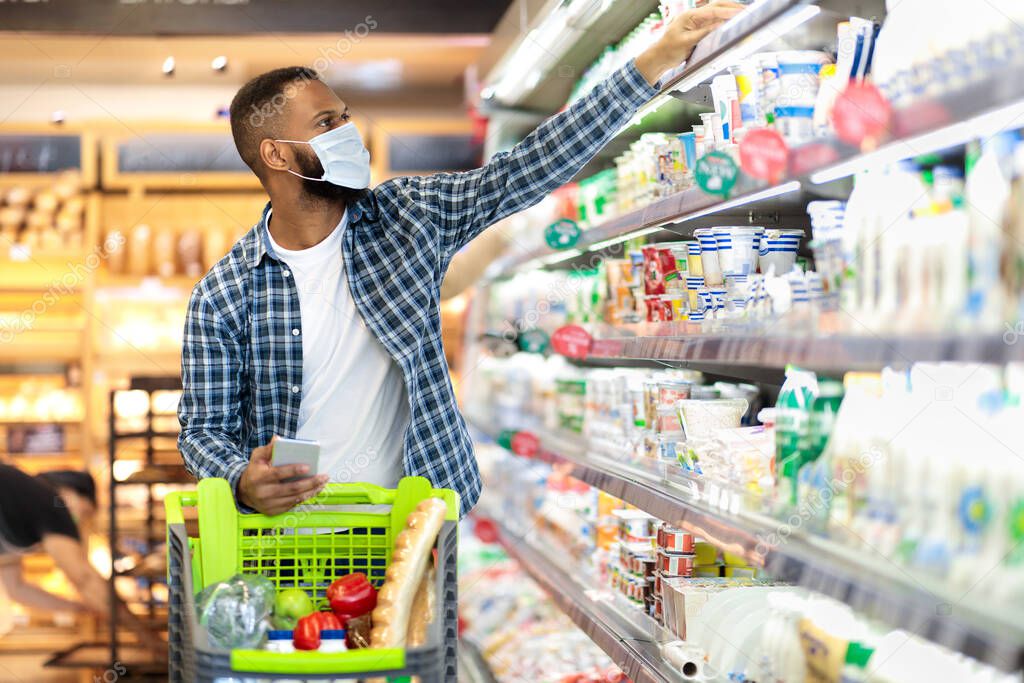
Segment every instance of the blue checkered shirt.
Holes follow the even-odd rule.
[[[351,293],[362,319],[403,371],[412,417],[404,441],[405,474],[425,476],[435,487],[452,488],[461,496],[463,515],[477,503],[482,485],[467,426],[457,406],[442,345],[439,305],[441,282],[455,253],[497,220],[529,207],[572,178],[656,92],[631,63],[566,110],[548,120],[512,150],[496,155],[488,165],[474,171],[392,179],[365,192],[349,206],[349,222],[343,237],[342,256]],[[190,298],[184,332],[182,367],[184,393],[179,405],[180,434],[179,446],[188,470],[197,477],[223,477],[236,487],[253,448],[268,443],[273,435],[295,437],[302,398],[302,341],[291,330],[301,327],[298,292],[284,263],[274,256],[267,238],[267,205],[261,219],[197,285]],[[375,400],[352,387],[353,401]]]

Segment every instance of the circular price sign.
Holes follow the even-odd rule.
[[[543,353],[550,347],[550,340],[546,332],[537,328],[534,328],[524,331],[519,334],[517,339],[520,350],[529,353]]]
[[[575,246],[581,235],[581,231],[578,225],[574,221],[564,218],[548,226],[545,230],[545,241],[550,248],[558,250],[571,248]]]
[[[788,167],[789,149],[781,134],[774,130],[768,129],[755,129],[748,132],[744,137],[740,145],[740,157],[742,170],[752,177],[767,181],[774,184],[780,181]]]
[[[567,358],[584,359],[589,355],[593,340],[592,336],[583,328],[577,325],[567,325],[558,329],[551,337],[551,345],[555,352]]]
[[[697,161],[694,172],[696,181],[699,187],[707,193],[728,197],[733,188],[736,184],[739,176],[739,168],[730,155],[720,151],[714,151],[704,156]]]
[[[507,450],[512,450],[512,440],[515,435],[514,430],[502,430],[496,439],[496,443],[501,447]]]
[[[524,457],[532,457],[536,456],[540,448],[539,438],[530,432],[519,431],[514,434],[511,441],[511,451],[517,455]]]
[[[892,120],[892,108],[878,88],[870,83],[855,83],[851,82],[836,101],[832,113],[833,122],[838,138],[845,143],[863,148],[872,148],[888,134]]]

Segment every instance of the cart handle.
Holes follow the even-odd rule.
[[[183,507],[194,507],[198,505],[198,496],[196,491],[179,491],[169,493],[165,496],[164,503],[166,515],[166,522],[168,526],[175,524],[184,524]]]
[[[368,503],[373,504],[393,504],[398,491],[367,483],[332,483],[327,485],[319,495],[305,502],[320,504],[334,505]],[[164,498],[167,525],[184,523],[183,507],[198,507],[199,497],[196,491],[171,492]],[[458,519],[458,500],[450,491],[434,489],[434,495],[441,497],[449,504],[449,519]]]

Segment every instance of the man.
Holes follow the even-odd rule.
[[[518,146],[473,172],[393,179],[369,191],[369,156],[343,102],[309,69],[297,67],[276,70],[253,79],[238,92],[231,105],[232,134],[239,152],[271,197],[260,221],[197,285],[190,300],[184,335],[180,449],[189,470],[198,477],[226,477],[243,508],[278,515],[319,492],[328,481],[364,481],[392,488],[403,474],[425,476],[437,487],[453,488],[460,494],[463,515],[478,501],[481,484],[468,430],[455,402],[442,347],[438,305],[442,280],[455,252],[499,219],[526,208],[571,179],[655,93],[660,76],[686,59],[700,38],[743,9],[738,3],[721,2],[687,13],[672,24],[658,43],[564,112],[547,121]],[[271,466],[273,436],[317,439],[322,446],[319,475],[297,466]]]
[[[88,561],[86,544],[80,535],[80,528],[87,528],[96,513],[96,493],[94,481],[88,473],[72,471],[46,472],[33,477],[10,465],[0,465],[0,582],[11,600],[34,609],[46,611],[110,615],[110,590],[108,581],[97,572]],[[20,554],[39,551],[47,553],[79,593],[80,600],[73,600],[52,594],[22,579]],[[137,633],[140,642],[162,659],[166,657],[166,643],[119,602],[118,622]]]

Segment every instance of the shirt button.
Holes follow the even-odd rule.
[[[291,274],[289,270],[284,270],[283,272],[283,276],[286,278],[290,277]]]
[[[293,328],[291,332],[293,336],[297,336],[300,334],[300,330],[297,328]]]
[[[296,385],[293,385],[291,388],[292,393],[297,393],[300,391],[300,387]]]

